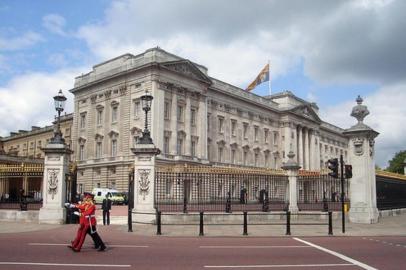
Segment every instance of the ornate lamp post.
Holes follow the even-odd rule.
[[[57,127],[56,131],[54,132],[54,136],[51,140],[51,143],[56,144],[64,144],[64,138],[62,137],[62,133],[60,129],[60,117],[61,113],[64,109],[65,102],[67,98],[63,95],[62,90],[59,90],[58,95],[57,95],[53,97],[56,111],[58,112]]]
[[[145,112],[145,125],[143,133],[142,131],[142,136],[139,140],[139,144],[154,144],[150,135],[150,131],[148,129],[148,113],[151,109],[151,105],[153,98],[153,96],[147,91],[146,90],[145,95],[141,96],[142,107]]]

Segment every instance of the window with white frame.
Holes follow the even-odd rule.
[[[236,164],[236,150],[235,149],[231,149],[231,162],[232,164]]]
[[[265,167],[269,167],[269,152],[265,152],[264,155]]]
[[[139,99],[135,100],[133,102],[133,114],[134,118],[138,118],[140,116],[141,108],[141,104]]]
[[[102,125],[103,121],[103,109],[97,109],[96,114],[96,123],[98,126]]]
[[[224,133],[224,118],[220,116],[218,118],[218,129],[219,133]]]
[[[223,162],[223,150],[224,150],[223,146],[218,146],[218,162]]]
[[[164,118],[165,120],[169,120],[170,118],[170,103],[169,101],[165,101],[164,104]]]
[[[97,141],[96,144],[96,158],[101,158],[102,154],[102,143],[101,141]]]
[[[191,126],[196,126],[196,110],[195,108],[191,108]]]
[[[256,152],[254,154],[254,166],[258,166],[259,158],[259,154],[260,153]]]
[[[231,120],[231,134],[232,136],[236,136],[236,129],[237,121],[235,120]]]
[[[112,123],[117,122],[118,118],[118,106],[113,106],[112,108],[112,112],[111,117]]]
[[[243,123],[243,138],[246,139],[248,138],[248,123]]]
[[[79,160],[84,160],[85,156],[84,155],[85,145],[83,144],[82,143],[79,147]]]
[[[115,138],[111,140],[111,156],[114,157],[117,155],[117,138],[116,140]]]
[[[211,114],[208,114],[207,117],[207,131],[209,132],[211,129],[211,120],[210,122],[211,118]]]
[[[245,150],[243,152],[243,164],[246,165],[247,165],[248,159],[248,152],[249,151]]]
[[[258,126],[254,126],[254,141],[257,142],[258,140],[258,133],[259,127]]]
[[[264,143],[268,143],[268,139],[269,131],[268,129],[264,129]]]
[[[169,154],[169,150],[170,138],[169,136],[165,136],[164,139],[164,153]]]
[[[278,132],[274,132],[273,135],[273,141],[274,145],[277,145],[278,143]]]
[[[196,156],[196,146],[197,144],[195,140],[192,140],[191,143],[191,155],[192,157]]]
[[[184,141],[182,137],[178,137],[177,142],[177,155],[183,155],[184,151],[183,152],[184,145]]]
[[[182,122],[184,122],[184,107],[182,105],[178,105],[177,108],[177,121]]]
[[[81,113],[80,116],[80,127],[81,129],[85,129],[86,127],[86,113]]]

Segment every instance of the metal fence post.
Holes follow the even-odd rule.
[[[157,211],[156,213],[157,217],[156,216],[157,220],[157,235],[161,235],[161,211]]]
[[[203,222],[203,218],[204,212],[200,212],[200,217],[199,232],[199,236],[203,236],[204,234],[204,229],[203,225],[204,226]]]
[[[291,226],[290,222],[291,218],[291,213],[292,212],[288,211],[286,213],[286,235],[291,235]]]
[[[247,213],[245,210],[243,213],[244,224],[243,225],[243,235],[248,235],[247,226]]]
[[[329,224],[328,222],[328,233],[329,235],[333,235],[332,219],[332,213],[330,210],[328,213]]]

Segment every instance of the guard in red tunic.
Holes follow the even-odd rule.
[[[98,251],[103,251],[107,248],[98,234],[96,228],[96,223],[95,212],[96,208],[94,203],[92,194],[87,194],[84,199],[84,203],[74,205],[79,211],[79,213],[75,213],[80,215],[80,225],[76,237],[71,246],[72,250],[76,252],[80,252],[82,246],[85,240],[87,234],[91,235],[95,243],[95,247],[98,248]]]

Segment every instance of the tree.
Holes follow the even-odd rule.
[[[396,153],[392,159],[392,160],[389,161],[389,167],[386,168],[386,172],[387,171],[395,173],[404,174],[404,165],[406,157],[406,150],[404,150]]]

